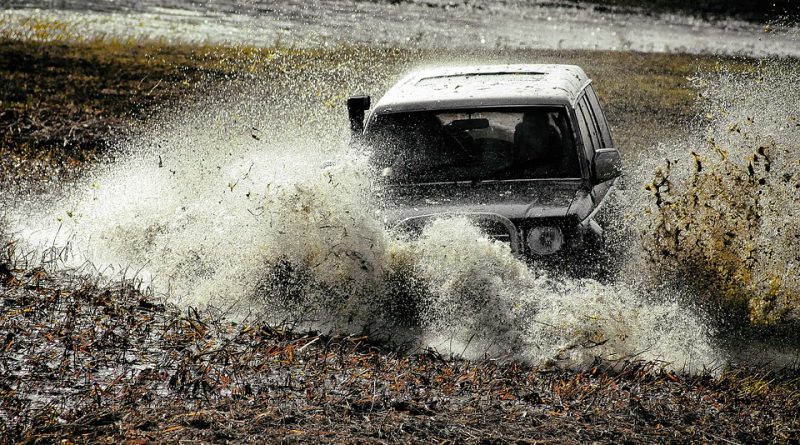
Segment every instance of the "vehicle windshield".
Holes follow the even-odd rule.
[[[368,128],[366,141],[373,148],[373,161],[388,181],[400,183],[414,183],[521,179],[580,178],[580,167],[566,108],[562,107],[529,107],[525,108],[472,110],[449,110],[378,115]]]

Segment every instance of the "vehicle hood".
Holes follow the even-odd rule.
[[[433,214],[474,213],[495,213],[512,220],[519,219],[551,217],[563,217],[570,214],[570,207],[580,194],[581,180],[568,181],[498,181],[474,183],[465,182],[451,183],[420,184],[396,186],[387,186],[385,190],[387,205],[386,218],[390,221],[398,222],[404,219]]]

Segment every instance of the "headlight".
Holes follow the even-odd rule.
[[[527,240],[527,244],[533,253],[540,255],[549,255],[558,252],[562,247],[564,243],[564,237],[561,229],[554,226],[539,226],[531,229],[528,233]]]

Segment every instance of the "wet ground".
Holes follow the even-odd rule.
[[[730,19],[708,20],[676,14],[640,14],[589,5],[552,1],[535,1],[509,0],[497,2],[479,1],[414,0],[405,2],[340,0],[317,2],[266,0],[253,1],[229,0],[196,3],[162,0],[102,2],[93,0],[81,1],[26,0],[5,2],[6,10],[0,13],[0,27],[34,37],[42,28],[36,24],[42,21],[59,23],[55,34],[62,33],[70,37],[87,38],[99,36],[163,39],[193,42],[228,43],[243,43],[263,46],[277,43],[304,47],[330,44],[361,43],[446,48],[497,49],[508,48],[621,50],[625,51],[742,54],[754,56],[800,56],[800,29],[796,27],[754,23]]]
[[[487,444],[666,443],[795,444],[800,430],[800,393],[789,377],[771,373],[759,374],[743,369],[731,370],[716,378],[659,371],[655,365],[633,361],[620,363],[615,371],[599,365],[579,373],[490,360],[474,362],[449,359],[431,351],[411,355],[395,353],[360,336],[326,336],[317,332],[293,333],[266,325],[238,325],[192,309],[182,311],[138,293],[125,284],[102,288],[43,273],[13,274],[0,270],[3,347],[0,363],[0,443],[52,443],[69,437],[62,443],[138,443],[186,441],[208,443],[448,443]]]

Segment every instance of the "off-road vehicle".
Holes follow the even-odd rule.
[[[384,95],[370,111],[370,96],[352,96],[347,101],[353,140],[369,149],[375,166],[385,184],[391,206],[388,212],[391,224],[412,229],[419,228],[432,219],[448,215],[461,215],[471,218],[491,237],[508,242],[514,253],[532,259],[573,258],[594,251],[602,246],[603,230],[594,218],[620,171],[620,157],[591,81],[580,67],[568,65],[504,65],[432,68],[414,72],[401,80]]]

